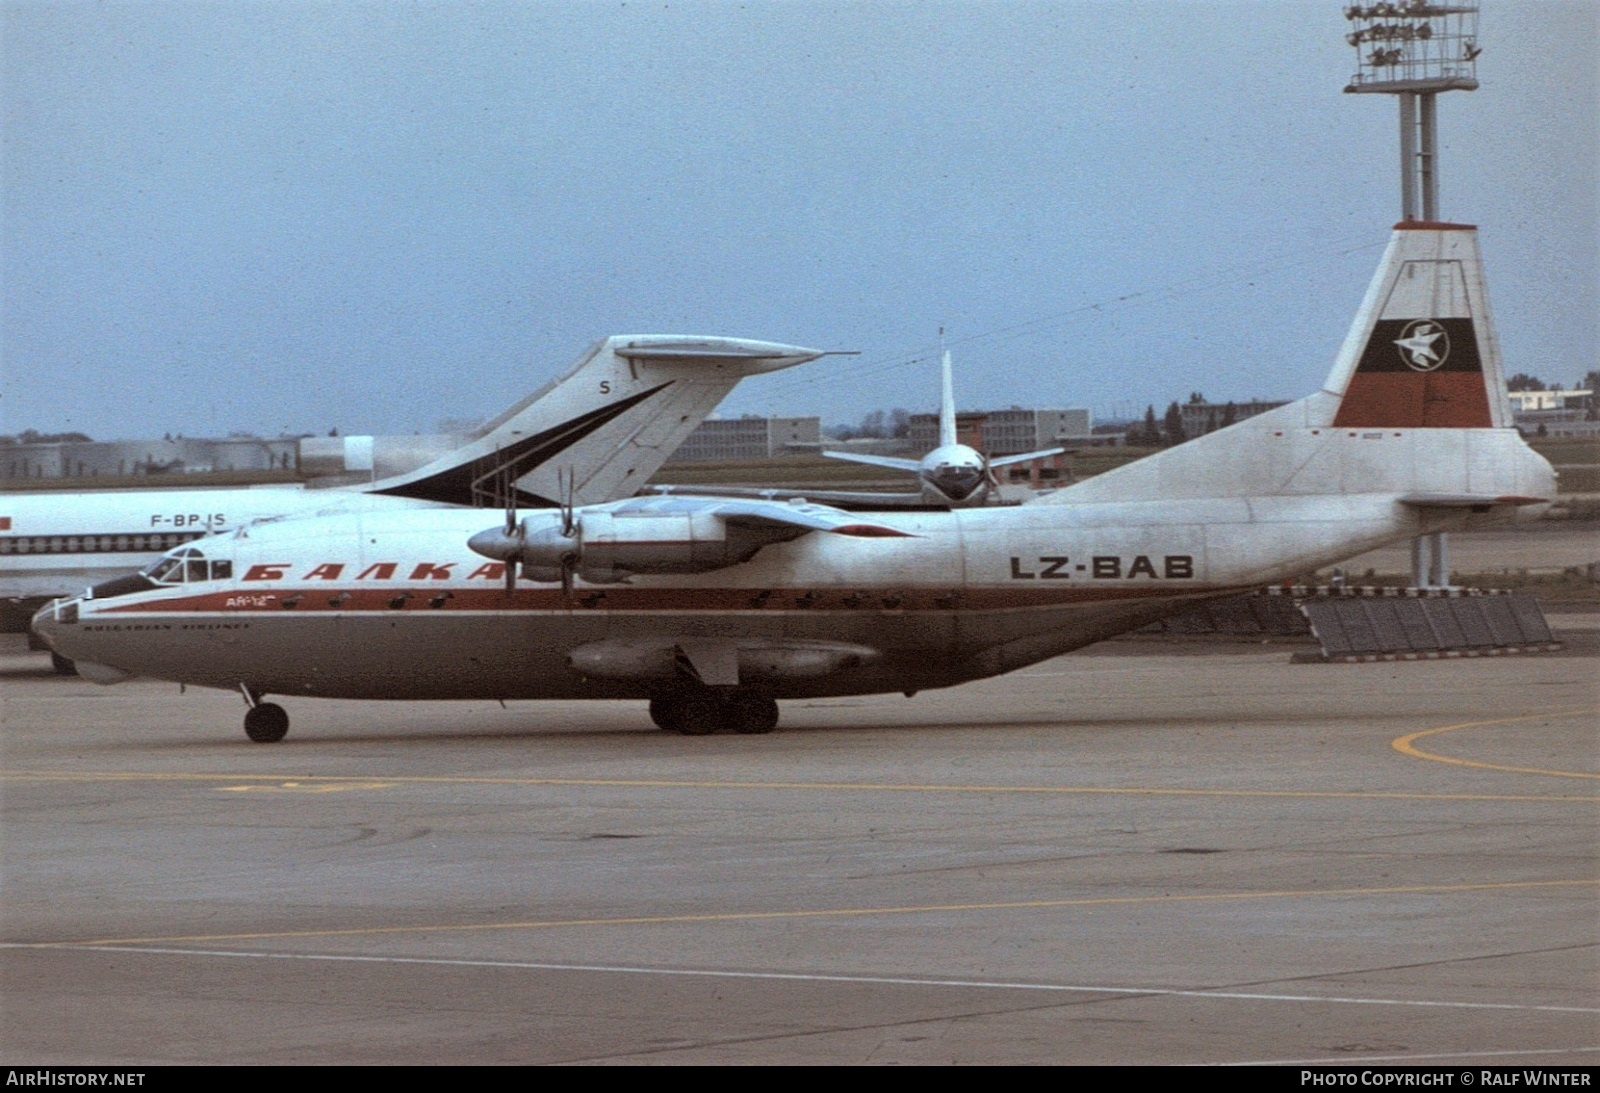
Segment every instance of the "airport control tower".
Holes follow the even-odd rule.
[[[1357,50],[1358,70],[1344,89],[1346,93],[1395,95],[1399,105],[1402,201],[1402,220],[1438,221],[1437,95],[1450,90],[1472,91],[1478,87],[1475,62],[1481,50],[1477,42],[1478,3],[1434,3],[1427,0],[1396,0],[1389,2],[1346,6],[1343,10],[1351,28],[1345,39]]]
[[[1451,90],[1471,91],[1477,89],[1476,62],[1478,55],[1478,3],[1436,3],[1425,0],[1394,0],[1387,2],[1348,5],[1342,10],[1351,28],[1345,38],[1356,50],[1358,68],[1344,92],[1356,94],[1392,94],[1399,102],[1401,176],[1401,220],[1435,222],[1441,219],[1438,206],[1437,96]],[[1434,533],[1412,541],[1413,586],[1439,589],[1449,585],[1448,545],[1444,533]]]

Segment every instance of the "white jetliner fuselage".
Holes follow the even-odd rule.
[[[326,489],[292,485],[247,488],[20,491],[0,494],[0,600],[45,601],[147,566],[176,545],[269,517],[457,505],[499,505],[501,495],[514,486],[524,504],[557,504],[558,473],[575,471],[568,493],[575,504],[593,504],[628,496],[638,490],[741,378],[816,359],[822,351],[753,340],[671,335],[621,335],[596,341],[569,370],[508,409],[459,447],[411,471],[372,482]]]
[[[61,653],[89,662],[103,681],[137,674],[244,691],[252,739],[279,739],[288,717],[261,694],[380,698],[649,698],[657,724],[687,732],[771,730],[780,698],[917,690],[1003,673],[1137,627],[1198,600],[1290,579],[1386,543],[1429,533],[1502,523],[1535,511],[1555,494],[1554,472],[1510,426],[1472,228],[1401,224],[1323,392],[1018,507],[862,516],[811,504],[671,496],[522,514],[486,528],[483,513],[455,510],[357,514],[260,525],[177,552],[140,592],[62,602],[40,614],[35,625]],[[1396,330],[1420,317],[1440,321],[1454,345],[1451,357],[1423,372],[1399,355]],[[525,579],[505,588],[505,563],[518,565]]]

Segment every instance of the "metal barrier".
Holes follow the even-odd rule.
[[[1307,599],[1301,605],[1313,634],[1320,642],[1325,660],[1343,662],[1428,659],[1547,651],[1559,648],[1535,598],[1527,593],[1475,594]]]
[[[1283,586],[1204,603],[1144,628],[1141,632],[1177,635],[1284,636],[1313,635],[1323,647],[1319,660],[1344,662],[1496,655],[1559,649],[1536,599],[1532,594],[1475,589],[1307,586]]]

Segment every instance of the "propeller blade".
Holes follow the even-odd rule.
[[[507,535],[511,535],[516,523],[516,502],[514,484],[511,479],[509,466],[502,465],[499,477],[505,508],[505,530]]]
[[[573,506],[573,502],[575,491],[575,469],[569,466],[564,469],[564,473],[558,470],[558,479],[561,483],[561,502],[562,534],[566,537],[571,537],[576,527]]]
[[[577,563],[577,554],[570,554],[563,555],[560,569],[562,590],[565,598],[570,599],[573,593],[573,588]]]

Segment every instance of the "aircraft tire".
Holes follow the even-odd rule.
[[[64,676],[74,676],[78,675],[75,664],[72,660],[52,651],[50,655],[53,668],[56,674]]]
[[[697,697],[682,701],[679,705],[678,732],[687,735],[708,735],[718,728],[724,723],[724,704],[713,697]]]
[[[649,714],[652,721],[662,731],[681,731],[680,726],[682,715],[682,701],[663,698],[654,698],[649,701]]]
[[[779,718],[779,709],[776,701],[763,695],[739,692],[729,699],[725,711],[726,719],[737,734],[769,734],[776,728]]]
[[[245,733],[250,740],[257,743],[271,743],[281,741],[287,734],[289,727],[289,719],[285,710],[279,705],[272,703],[261,703],[247,710],[244,720]]]

